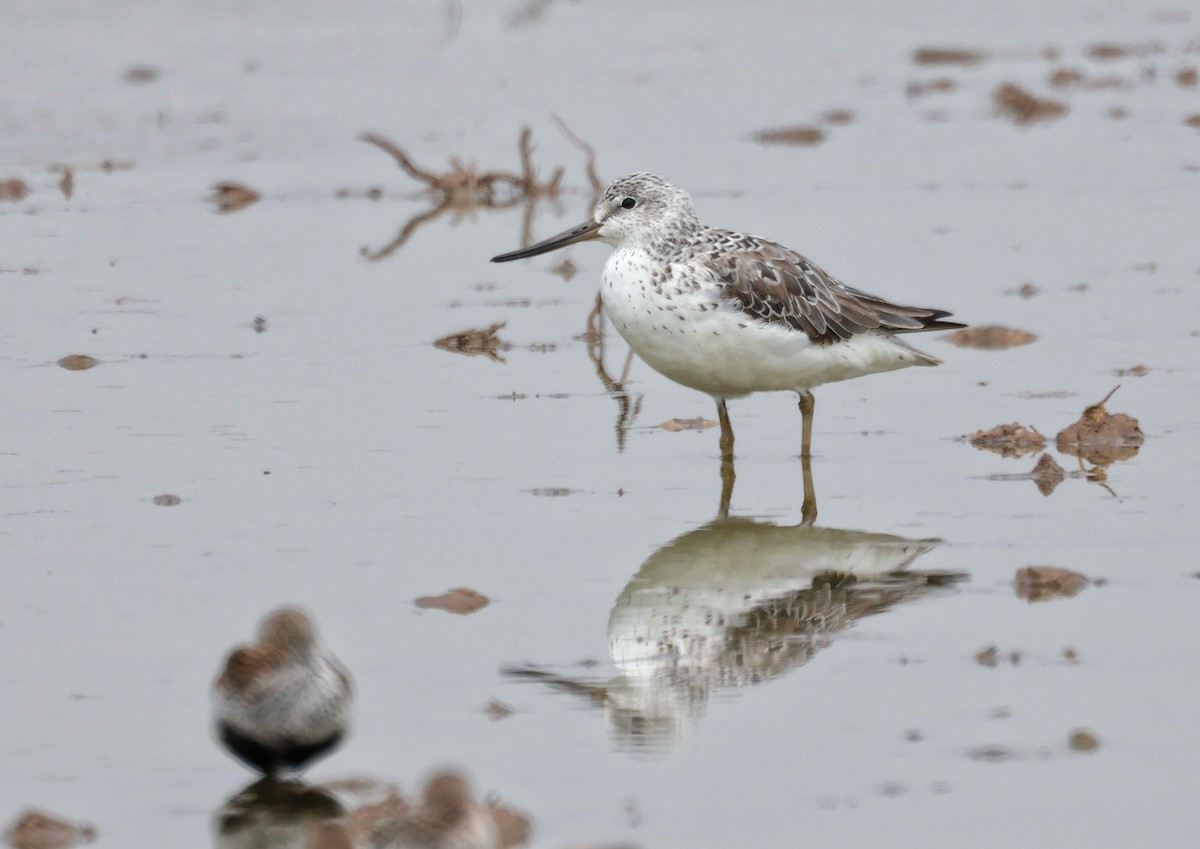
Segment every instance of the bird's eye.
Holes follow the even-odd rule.
[[[627,209],[631,209],[636,206],[637,202],[634,198],[630,197],[625,197],[621,203],[622,208]]]

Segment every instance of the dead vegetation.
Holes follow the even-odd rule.
[[[671,432],[679,432],[687,430],[694,431],[702,431],[716,426],[717,422],[701,417],[686,419],[673,418],[662,423],[659,427],[664,430]]]
[[[402,148],[382,134],[371,132],[360,134],[359,139],[377,147],[392,157],[405,173],[423,186],[423,192],[434,197],[435,206],[411,218],[388,244],[378,250],[363,249],[363,255],[373,261],[385,258],[402,246],[420,226],[449,212],[459,216],[481,209],[503,209],[521,205],[524,210],[521,240],[522,247],[531,243],[533,218],[540,200],[557,201],[566,169],[557,166],[546,180],[541,179],[533,161],[532,128],[524,125],[518,138],[519,170],[483,169],[474,161],[465,161],[459,157],[450,157],[448,170],[439,171],[421,166]],[[573,133],[563,120],[556,115],[551,116],[568,140],[586,154],[585,171],[594,196],[598,197],[603,185],[596,170],[594,149]]]
[[[499,330],[506,326],[506,322],[497,322],[485,328],[466,330],[449,334],[434,341],[434,346],[440,349],[470,356],[482,355],[493,361],[505,362],[501,352],[509,350],[512,346],[502,340],[496,335]]]
[[[1046,437],[1032,427],[1013,422],[1009,424],[998,425],[990,429],[977,431],[973,434],[962,438],[969,440],[973,447],[999,454],[1004,457],[1019,457],[1041,450],[1045,445]]]

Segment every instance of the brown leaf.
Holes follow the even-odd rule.
[[[158,495],[153,498],[153,503],[158,506],[176,506],[180,504],[182,500],[179,496],[167,493]]]
[[[1004,83],[993,92],[993,100],[1001,114],[1009,118],[1018,124],[1026,124],[1041,120],[1048,120],[1056,118],[1066,113],[1067,109],[1066,105],[1058,101],[1038,97],[1012,83]]]
[[[704,430],[716,426],[717,422],[701,417],[686,419],[673,418],[661,424],[659,428],[672,432],[677,432],[687,430]]]
[[[764,129],[755,132],[752,137],[757,141],[764,144],[775,144],[799,146],[814,146],[824,141],[825,133],[817,127],[810,125],[793,125],[788,126]]]
[[[1081,458],[1096,465],[1106,465],[1114,461],[1129,459],[1136,455],[1144,439],[1137,420],[1123,413],[1110,414],[1104,406],[1119,386],[1098,403],[1085,408],[1079,420],[1065,428],[1057,434],[1056,445],[1060,452]]]
[[[434,346],[442,350],[450,351],[470,356],[483,355],[493,361],[504,362],[505,358],[499,352],[508,350],[512,347],[496,335],[497,331],[506,326],[506,322],[498,322],[486,328],[471,329],[449,334],[434,341]]]
[[[21,812],[9,827],[5,835],[7,842],[15,849],[64,849],[94,840],[97,834],[94,827],[85,823],[74,823],[44,811],[33,808],[28,808]]]
[[[1065,473],[1062,467],[1053,459],[1049,453],[1043,453],[1030,474],[1042,496],[1049,496],[1053,491],[1064,479]]]
[[[1192,87],[1196,86],[1200,75],[1195,67],[1190,66],[1181,69],[1176,73],[1175,78],[1178,85],[1185,87]]]
[[[1030,566],[1018,570],[1014,583],[1017,596],[1031,602],[1035,602],[1058,598],[1068,598],[1076,595],[1090,583],[1089,579],[1083,575],[1064,568],[1052,566]]]
[[[1018,457],[1038,451],[1044,447],[1046,438],[1034,428],[1014,422],[997,426],[987,430],[980,430],[967,437],[973,446],[981,450],[988,450],[1006,457]]]
[[[1200,128],[1200,113],[1196,113],[1191,115],[1184,120],[1184,124],[1190,127],[1196,128]]]
[[[57,364],[64,369],[76,371],[86,370],[98,365],[100,361],[88,355],[82,354],[72,354],[64,357],[57,361]]]
[[[996,325],[980,325],[957,330],[949,334],[946,339],[956,346],[984,350],[1002,350],[1031,343],[1037,339],[1036,335],[1022,330]]]
[[[825,123],[833,125],[844,125],[852,123],[855,119],[855,113],[847,109],[834,109],[826,112],[822,115],[822,119]]]
[[[416,599],[414,603],[418,607],[424,609],[437,609],[460,615],[467,615],[475,612],[485,607],[490,603],[490,599],[475,590],[464,587],[458,587],[436,596],[424,596]]]
[[[258,201],[262,197],[259,193],[241,184],[230,181],[223,181],[213,185],[213,194],[209,199],[215,202],[219,213],[228,213],[240,210]]]
[[[968,66],[978,64],[986,57],[982,51],[958,48],[924,47],[914,51],[913,62],[919,65],[940,65],[947,64]]]

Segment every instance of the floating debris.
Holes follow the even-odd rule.
[[[1079,573],[1059,567],[1051,566],[1030,566],[1019,569],[1013,582],[1017,596],[1030,602],[1037,602],[1057,598],[1069,598],[1075,596],[1091,583],[1087,577]]]
[[[1120,387],[1116,386],[1102,401],[1085,408],[1079,420],[1058,433],[1056,439],[1057,451],[1081,458],[1096,465],[1106,465],[1114,461],[1129,459],[1136,455],[1145,438],[1136,419],[1124,413],[1109,414],[1104,405]]]
[[[86,370],[94,367],[100,363],[100,361],[86,354],[71,354],[64,357],[57,361],[57,365],[67,370],[78,371]]]
[[[1012,83],[1004,83],[994,91],[993,100],[1001,114],[1011,119],[1019,125],[1057,118],[1066,113],[1067,107],[1061,102],[1046,98],[1041,98]]]
[[[990,668],[995,668],[1004,660],[1017,667],[1023,658],[1019,650],[1012,650],[1002,653],[998,646],[991,645],[974,655],[974,659],[977,664]]]
[[[1181,86],[1186,87],[1194,87],[1200,79],[1200,75],[1195,67],[1189,66],[1178,71],[1175,76],[1176,83]]]
[[[183,500],[176,494],[159,494],[153,498],[153,504],[160,506],[178,506]]]
[[[659,427],[664,430],[672,432],[678,432],[687,430],[698,431],[707,429],[716,426],[717,422],[701,417],[686,419],[673,418],[662,423]]]
[[[256,316],[252,323],[253,330],[260,334],[266,332],[268,325],[267,319],[263,316]]]
[[[1183,123],[1190,127],[1200,129],[1200,113],[1196,113],[1186,118]]]
[[[957,346],[982,350],[1003,350],[1032,343],[1038,338],[1035,334],[1022,330],[996,325],[978,325],[957,330],[945,336],[946,340]]]
[[[470,356],[483,355],[493,361],[504,362],[504,358],[499,352],[510,350],[512,346],[499,338],[495,333],[506,326],[506,322],[498,322],[486,328],[471,329],[449,334],[434,341],[434,346],[442,350],[450,351]]]
[[[983,450],[991,451],[1005,457],[1019,457],[1041,450],[1045,444],[1047,438],[1033,427],[1014,422],[1009,424],[998,425],[987,430],[980,430],[969,436],[959,437],[969,440],[973,447]]]
[[[562,497],[570,495],[579,491],[573,489],[561,487],[545,487],[541,488],[536,488],[528,490],[533,496],[548,497]]]
[[[825,140],[825,133],[820,128],[810,125],[795,125],[764,129],[755,132],[752,138],[763,144],[770,144],[800,146],[815,146]]]
[[[1064,469],[1053,458],[1049,453],[1043,453],[1033,469],[1029,474],[1043,496],[1049,496],[1064,479],[1065,475]]]
[[[93,841],[97,835],[96,829],[90,824],[73,822],[36,808],[26,808],[15,819],[5,833],[5,839],[13,849],[62,849]]]
[[[980,63],[986,58],[986,54],[981,51],[969,49],[936,47],[926,47],[915,50],[913,56],[913,63],[920,65],[951,65],[972,66]]]
[[[1071,750],[1081,752],[1089,753],[1097,750],[1100,746],[1100,742],[1097,736],[1089,730],[1085,729],[1075,729],[1070,734],[1068,738],[1068,745]]]
[[[243,185],[232,181],[223,181],[212,185],[213,193],[208,200],[215,202],[219,213],[228,213],[240,210],[260,200],[261,196],[258,192]]]
[[[0,201],[17,201],[21,200],[28,195],[30,189],[27,183],[18,178],[11,178],[6,180],[0,180]]]
[[[434,596],[423,596],[416,599],[414,603],[418,608],[427,609],[436,609],[459,615],[468,615],[484,608],[490,603],[490,599],[484,595],[472,589],[464,587],[458,587],[451,589],[440,595]]]

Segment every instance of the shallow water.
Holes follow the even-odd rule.
[[[534,817],[537,847],[620,840],[649,847],[812,844],[1184,846],[1195,840],[1198,739],[1191,731],[1199,644],[1196,631],[1197,347],[1200,343],[1200,136],[1182,120],[1200,110],[1200,90],[1174,81],[1177,69],[1200,65],[1195,11],[1083,2],[942,10],[942,4],[771,4],[736,18],[725,8],[533,2],[457,11],[456,4],[299,4],[245,11],[242,4],[59,4],[10,8],[0,35],[0,178],[22,177],[32,194],[0,205],[5,241],[0,277],[8,319],[1,328],[4,580],[0,662],[0,819],[31,803],[96,823],[104,845],[212,846],[216,810],[250,778],[209,739],[207,688],[224,652],[277,603],[306,605],[358,682],[357,733],[310,776],[378,775],[411,788],[436,765],[454,764]],[[518,129],[532,124],[542,174],[565,165],[565,192],[536,209],[537,238],[583,220],[589,201],[582,156],[555,128],[553,111],[596,148],[601,176],[656,169],[692,191],[704,219],[791,243],[855,287],[1038,333],[1037,343],[999,353],[953,348],[935,335],[913,340],[946,363],[818,389],[813,462],[823,532],[862,576],[859,586],[812,588],[830,553],[800,529],[799,417],[792,397],[761,396],[730,404],[739,450],[732,525],[713,522],[720,495],[716,431],[667,433],[660,422],[713,415],[711,401],[633,364],[627,391],[638,413],[619,444],[620,401],[604,389],[582,339],[606,249],[572,248],[573,280],[549,273],[562,256],[494,267],[487,258],[520,244],[521,210],[483,210],[429,221],[387,258],[368,260],[430,203],[388,157],[354,137],[374,128],[435,169],[454,155],[515,171]],[[1047,498],[1031,482],[990,480],[1035,464],[976,451],[953,437],[1016,419],[1052,436],[1120,382],[1108,409],[1136,415],[1148,439],[1134,458],[1109,467],[1106,485],[1070,477]],[[1107,580],[1071,598],[1028,604],[1012,588],[1017,568],[1049,563]],[[1025,129],[994,115],[991,91],[1007,80],[1069,104],[1064,118]],[[677,663],[636,653],[638,630],[680,600],[692,650]],[[815,148],[758,145],[750,134],[765,127],[812,122],[834,107],[856,114]],[[880,535],[920,549],[909,570],[967,579],[888,594]],[[503,321],[504,363],[437,350],[435,337]],[[414,608],[413,598],[462,584],[494,599],[468,618]],[[264,199],[238,213],[214,215],[208,186],[228,178],[255,187]],[[913,65],[914,48],[950,44],[991,54],[972,68]],[[1060,66],[1123,79],[1124,87],[1054,90],[1044,82]],[[1103,63],[1085,55],[1099,41],[1161,47]],[[1084,726],[1100,737],[1097,752],[1071,752],[1067,735]],[[910,82],[952,77],[954,91],[907,96]],[[973,655],[992,644],[1021,658],[986,668]],[[74,195],[63,198],[53,163],[75,167]],[[78,373],[54,364],[74,352],[102,361]],[[619,375],[625,348],[609,334],[606,366]],[[162,70],[144,85],[122,81],[131,65]],[[495,722],[482,709],[494,698],[516,710]],[[380,201],[335,195],[380,185]],[[1028,280],[1040,288],[1030,300],[1007,293]],[[1143,363],[1146,377],[1114,374]]]

